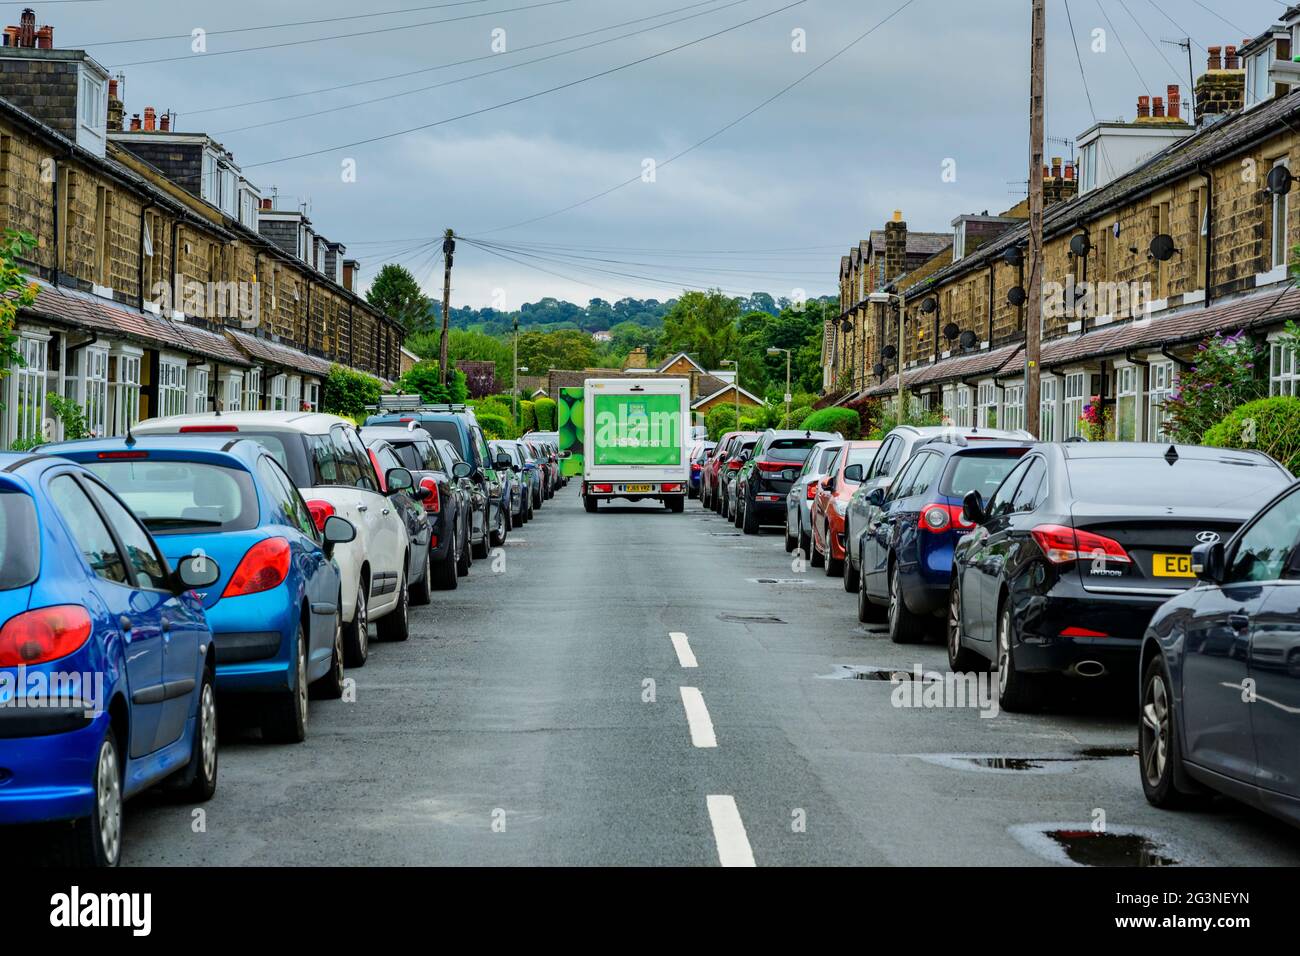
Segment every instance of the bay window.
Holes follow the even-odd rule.
[[[184,414],[186,410],[187,367],[185,358],[162,354],[159,363],[158,402],[160,415],[165,417]]]

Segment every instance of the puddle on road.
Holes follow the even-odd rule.
[[[748,578],[747,581],[751,583],[767,585],[780,585],[805,586],[812,583],[808,578]]]
[[[836,665],[836,670],[830,674],[816,675],[821,679],[848,680],[861,680],[893,682],[897,676],[898,681],[914,681],[918,678],[913,670],[865,665]],[[931,672],[926,672],[921,675],[921,683],[938,683],[937,675]]]
[[[1130,758],[1136,754],[1131,748],[1111,747],[1094,747],[1071,753],[1061,753],[1030,755],[955,754],[914,754],[918,759],[951,769],[992,773],[1060,774],[1073,772],[1085,763],[1114,758]]]
[[[735,532],[702,532],[702,534],[706,536],[723,537],[742,537],[744,533],[737,531]]]
[[[1090,759],[1096,759],[1126,757],[1135,757],[1139,754],[1136,747],[1090,747],[1079,750],[1079,756]]]
[[[1184,865],[1199,865],[1202,861],[1194,858],[1195,854],[1156,831],[1145,828],[1109,826],[1100,832],[1083,823],[1041,823],[1011,826],[1008,831],[1023,847],[1049,861],[1060,865],[1094,867],[1166,867]]]
[[[786,621],[778,617],[770,615],[743,615],[724,613],[717,616],[721,620],[727,622],[747,624],[764,624],[783,625],[788,623]]]

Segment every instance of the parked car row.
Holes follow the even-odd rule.
[[[555,444],[533,436],[488,444],[470,408],[439,406],[394,416],[382,408],[359,430],[350,420],[318,413],[238,412],[177,416],[140,422],[125,439],[90,439],[43,446],[33,453],[0,456],[0,825],[51,825],[50,856],[69,864],[115,865],[122,851],[123,801],[159,783],[188,801],[204,801],[216,791],[218,705],[231,698],[267,742],[298,743],[306,738],[311,697],[339,699],[345,692],[345,669],[366,665],[372,623],[378,640],[405,641],[410,633],[409,605],[429,604],[434,590],[455,588],[473,565],[554,494],[561,483]]]
[[[772,447],[788,433],[729,433],[711,450],[700,445],[700,497],[704,506],[731,517],[749,534],[760,524],[783,522],[786,551],[798,551],[855,595],[858,620],[883,623],[896,644],[943,637],[954,672],[993,671],[1000,708],[1019,713],[1049,706],[1082,682],[1131,682],[1139,688],[1139,757],[1144,793],[1158,807],[1180,806],[1209,791],[1222,791],[1300,825],[1300,543],[1300,482],[1263,452],[1153,443],[1098,442],[1038,443],[1027,432],[901,426],[876,443],[813,435],[794,460],[779,518],[759,503],[753,477],[777,474]]]

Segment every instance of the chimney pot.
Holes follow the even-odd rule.
[[[142,127],[140,114],[133,114],[130,123],[130,129],[133,131],[140,131]]]
[[[1168,117],[1175,119],[1181,118],[1181,94],[1179,85],[1169,85],[1167,88],[1167,113]]]
[[[1237,53],[1238,48],[1234,45],[1229,45],[1225,47],[1224,60],[1224,67],[1228,70],[1235,70],[1239,68],[1239,59]]]
[[[109,94],[110,98],[116,98],[118,95],[118,82],[115,78],[109,80]]]
[[[39,49],[48,50],[53,49],[53,27],[48,25],[43,25],[36,31],[36,45]]]
[[[1219,46],[1211,46],[1207,48],[1208,59],[1207,64],[1207,70],[1219,70],[1223,68],[1223,64],[1221,54],[1223,49]]]
[[[269,210],[273,209],[273,201],[270,197],[260,199],[261,209],[265,210]]]
[[[146,107],[144,113],[144,131],[154,131],[156,127],[156,112],[154,107]]]
[[[34,11],[30,8],[25,8],[20,16],[19,35],[19,45],[26,48],[35,48],[36,20]]]
[[[1061,157],[1052,157],[1051,162],[1051,177],[1054,179],[1060,178],[1063,161]]]
[[[1165,117],[1165,112],[1164,101],[1163,97],[1157,96],[1153,98],[1152,113],[1153,117]]]
[[[1137,118],[1146,118],[1150,116],[1150,97],[1147,95],[1142,95],[1138,97]]]
[[[1072,181],[1075,177],[1075,167],[1073,162],[1067,162],[1064,166],[1064,179],[1067,181]]]
[[[896,209],[893,213],[892,221],[897,222],[901,222],[903,218],[902,210]]]

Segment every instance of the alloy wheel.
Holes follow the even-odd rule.
[[[1148,684],[1142,714],[1141,752],[1143,769],[1148,785],[1153,788],[1158,787],[1164,778],[1168,757],[1168,746],[1170,735],[1170,712],[1167,689],[1162,674],[1155,674]]]
[[[297,704],[303,726],[307,723],[308,711],[308,688],[306,658],[306,646],[300,642],[297,660]],[[306,635],[301,633],[300,638],[305,641]]]
[[[200,703],[201,734],[200,739],[201,757],[204,779],[209,780],[214,777],[217,758],[217,716],[214,691],[211,683],[207,682],[203,686]]]
[[[998,638],[998,655],[999,689],[1001,694],[1005,694],[1010,677],[1011,657],[1011,641],[1010,632],[1011,628],[1010,609],[1004,609],[999,619]]]
[[[889,586],[888,611],[889,626],[892,633],[897,633],[899,626],[898,616],[901,599],[899,582],[897,573],[891,571]]]
[[[110,740],[105,740],[101,745],[97,769],[96,806],[102,851],[106,860],[116,861],[120,851],[122,816],[121,774],[119,769],[116,749]]]
[[[950,596],[948,612],[948,640],[950,660],[956,660],[961,651],[960,628],[961,615],[960,594],[958,586],[955,582],[950,590]]]

